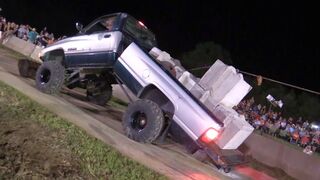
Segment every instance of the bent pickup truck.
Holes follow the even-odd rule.
[[[36,73],[36,86],[42,92],[51,94],[59,92],[63,86],[70,88],[80,87],[86,90],[88,99],[100,105],[106,104],[112,95],[112,84],[124,85],[138,98],[129,104],[122,121],[124,132],[129,138],[142,143],[156,143],[172,132],[173,135],[179,131],[186,135],[190,143],[194,145],[191,151],[198,160],[207,160],[224,169],[228,173],[233,165],[245,162],[244,157],[236,150],[251,133],[253,129],[232,107],[238,104],[243,97],[252,89],[243,79],[242,75],[238,73],[234,67],[225,65],[221,60],[216,61],[202,78],[197,78],[183,68],[178,60],[171,57],[168,53],[157,48],[155,36],[144,24],[126,13],[114,13],[96,19],[84,28],[79,22],[76,26],[79,31],[77,35],[59,41],[41,50],[40,57],[43,62],[39,67]]]

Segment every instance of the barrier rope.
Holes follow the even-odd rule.
[[[258,75],[251,73],[239,70],[238,68],[237,71],[243,74],[255,77],[261,76],[263,80],[265,80],[280,84],[282,84],[282,85],[291,87],[297,89],[311,93],[318,95],[320,95],[320,92],[315,91],[311,90],[301,87],[287,83],[275,80],[270,78],[264,77],[260,75]],[[205,69],[208,69],[212,66],[201,66],[203,67],[199,67],[188,69],[188,71],[193,71]]]

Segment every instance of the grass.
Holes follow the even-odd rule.
[[[4,108],[3,111],[10,115],[11,118],[25,118],[37,123],[44,127],[63,135],[61,141],[68,148],[77,156],[81,159],[81,166],[82,170],[87,172],[98,179],[167,179],[165,176],[161,175],[134,161],[122,155],[111,147],[106,145],[99,140],[86,134],[86,132],[52,113],[13,88],[4,84],[5,83],[0,82],[0,108]]]

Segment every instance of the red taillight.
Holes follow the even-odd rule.
[[[201,141],[205,143],[208,143],[212,141],[218,136],[219,132],[216,130],[212,128],[211,128],[207,130],[200,138]]]

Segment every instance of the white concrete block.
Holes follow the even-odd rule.
[[[204,93],[204,91],[202,87],[198,85],[200,84],[196,83],[194,85],[190,90],[191,94],[193,94],[196,98],[200,98]]]
[[[212,88],[213,84],[218,82],[219,79],[221,79],[221,76],[225,71],[227,67],[223,62],[218,59],[215,62],[207,71],[203,76],[199,82],[199,85],[205,89],[207,90]]]
[[[225,95],[225,97],[220,102],[226,106],[231,107],[235,106],[240,103],[240,102],[248,93],[252,88],[248,83],[243,80],[243,78],[241,78]]]
[[[244,116],[234,116],[232,121],[225,125],[224,130],[216,141],[216,142],[221,149],[237,149],[247,138],[253,131],[254,129],[244,118]]]
[[[153,58],[157,58],[162,51],[156,47],[153,47],[149,52],[149,53]]]
[[[233,118],[238,116],[238,113],[233,109],[229,107],[227,107],[221,104],[219,104],[219,105],[215,107],[212,111],[212,112],[218,119],[224,123],[224,127],[225,126],[230,123],[233,119]]]
[[[197,82],[194,80],[192,76],[193,76],[190,72],[186,71],[185,71],[178,80],[186,87],[186,89],[190,90]]]
[[[206,92],[201,99],[202,102],[207,102],[207,104],[213,104],[213,106],[220,104],[224,104],[225,106],[232,107],[238,104],[245,95],[251,90],[251,86],[243,80],[242,74],[238,73],[234,67],[225,65],[221,60],[217,60],[210,68],[200,80],[199,84]]]
[[[177,79],[181,77],[181,76],[185,71],[185,70],[181,65],[180,61],[176,59],[173,59],[170,55],[170,54],[155,47],[148,52],[154,58],[168,70],[170,71],[172,75],[174,75]]]
[[[186,70],[180,65],[176,65],[175,67],[174,65],[174,69],[176,73],[176,78],[179,79]]]
[[[211,101],[215,104],[224,104],[225,106],[232,107],[238,104],[245,95],[251,90],[251,86],[244,81],[242,76],[241,74],[237,74],[227,73],[227,76],[225,76],[225,80],[220,82],[219,86],[214,87],[210,90],[212,95],[213,96],[209,97],[213,99]]]

